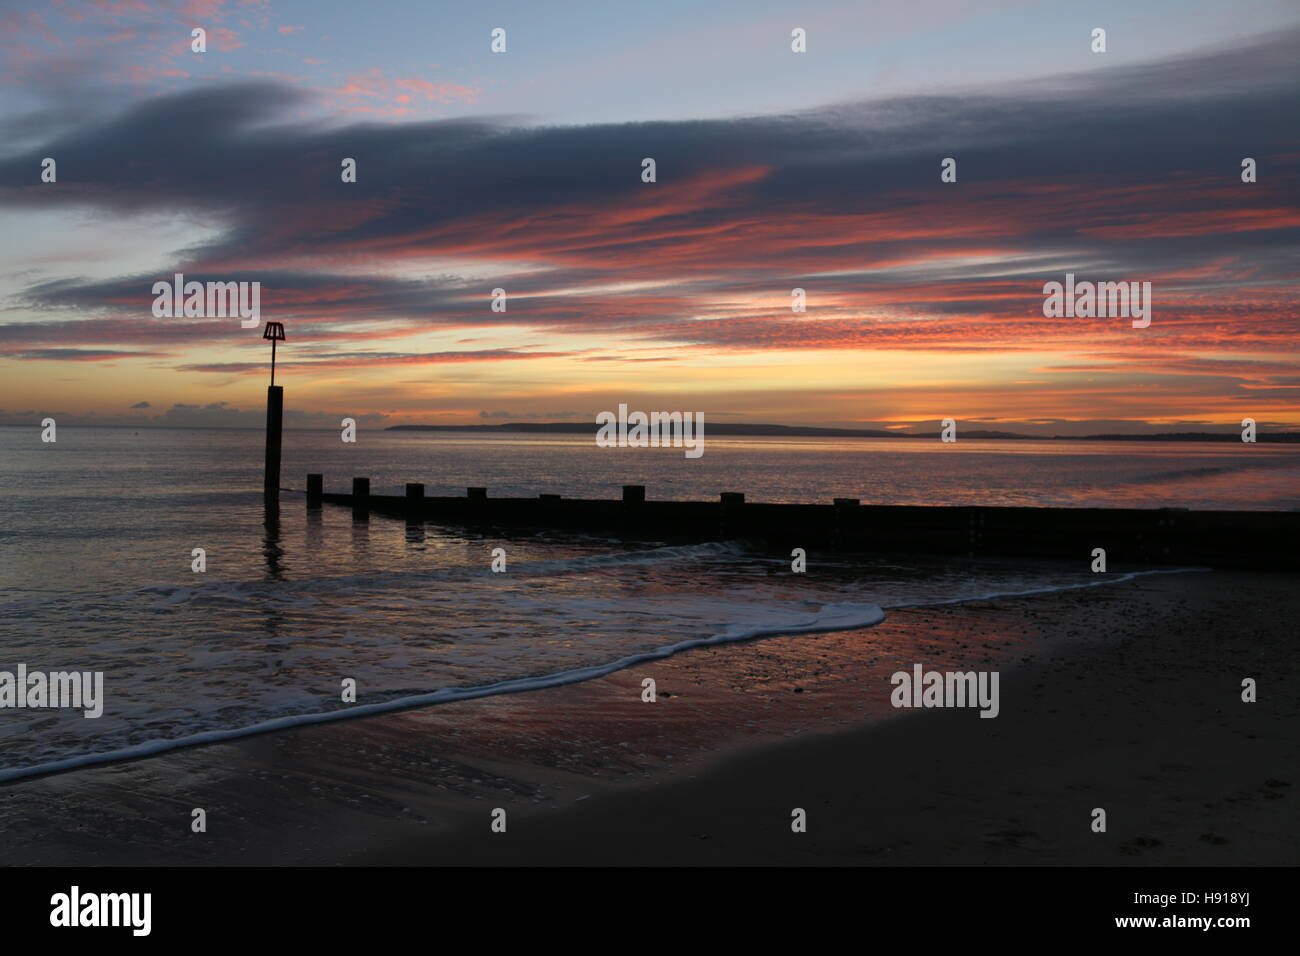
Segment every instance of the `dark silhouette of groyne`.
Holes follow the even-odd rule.
[[[432,522],[496,532],[563,531],[599,534],[633,540],[704,541],[745,539],[786,551],[797,547],[840,551],[1066,559],[1092,563],[1094,549],[1103,548],[1110,565],[1153,564],[1288,571],[1300,570],[1300,512],[1209,511],[1168,509],[873,505],[842,497],[827,504],[748,503],[743,493],[721,493],[717,501],[658,501],[647,499],[644,485],[623,485],[621,499],[580,499],[545,493],[532,498],[490,498],[485,487],[469,487],[465,496],[426,496],[423,483],[407,483],[405,495],[371,495],[369,478],[353,478],[351,493],[324,492],[323,475],[307,475],[306,503],[314,509],[326,504],[348,507],[360,521],[374,514],[418,522]]]

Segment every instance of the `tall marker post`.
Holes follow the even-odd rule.
[[[284,327],[281,322],[267,321],[263,338],[272,342],[271,382],[268,388],[264,483],[264,498],[278,500],[280,482],[283,409],[283,388],[274,384],[276,343],[285,339]]]

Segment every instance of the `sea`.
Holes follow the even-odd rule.
[[[307,510],[302,492],[307,472],[322,472],[327,490],[349,491],[352,476],[370,477],[373,493],[400,493],[406,481],[423,481],[429,495],[464,494],[467,486],[486,486],[492,496],[618,497],[622,484],[645,484],[650,499],[715,500],[720,492],[741,491],[750,501],[823,502],[842,496],[880,504],[1088,506],[1292,510],[1300,507],[1300,446],[1229,443],[860,439],[708,437],[704,457],[688,460],[680,449],[597,448],[592,438],[567,435],[360,431],[354,444],[329,431],[286,431],[281,502],[268,511],[261,495],[263,436],[259,430],[58,427],[57,442],[43,443],[39,427],[0,427],[0,673],[68,671],[103,673],[103,715],[92,719],[73,709],[0,708],[0,779],[11,779],[309,723],[490,694],[525,692],[589,678],[704,644],[869,627],[899,607],[1104,585],[1155,569],[1125,568],[1097,576],[1084,564],[808,554],[808,572],[793,574],[788,559],[755,552],[739,541],[680,546],[557,534],[496,538],[431,524],[415,526],[377,516],[359,523],[342,507]],[[490,569],[497,548],[504,549],[506,572]],[[342,699],[348,680],[357,688],[355,702]]]

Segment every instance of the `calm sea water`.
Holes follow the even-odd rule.
[[[285,493],[278,516],[266,514],[260,495],[262,435],[254,431],[59,428],[57,444],[41,444],[38,429],[0,427],[0,669],[104,671],[106,714],[92,721],[73,711],[0,709],[0,778],[105,755],[155,750],[205,734],[215,738],[415,699],[434,701],[581,679],[691,644],[872,624],[891,606],[1098,583],[1081,567],[1003,562],[918,562],[905,565],[814,556],[807,575],[730,543],[671,548],[587,538],[488,539],[430,525],[418,531],[380,517],[357,525],[343,508],[308,513],[300,496]],[[689,460],[673,449],[597,449],[590,440],[564,436],[474,436],[363,431],[356,445],[344,445],[335,432],[286,432],[283,484],[301,489],[307,471],[324,471],[327,489],[347,490],[352,475],[370,476],[375,493],[398,493],[406,480],[424,480],[429,494],[462,494],[468,485],[487,485],[491,494],[616,497],[623,483],[644,483],[651,498],[705,499],[733,489],[759,501],[827,501],[837,495],[884,503],[1295,509],[1300,506],[1300,449],[1281,446],[987,442],[709,438],[703,459]],[[510,571],[493,575],[488,563],[493,547],[506,547]],[[358,705],[340,702],[342,679],[357,680]],[[191,571],[193,548],[206,551],[206,573]]]

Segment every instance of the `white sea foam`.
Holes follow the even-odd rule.
[[[871,626],[884,619],[884,612],[876,605],[837,604],[827,606],[803,620],[774,620],[767,624],[732,624],[719,634],[682,641],[608,662],[537,677],[520,678],[477,687],[451,688],[327,712],[278,717],[242,727],[209,731],[166,740],[156,740],[103,753],[82,755],[21,768],[0,770],[0,781],[65,771],[91,765],[141,758],[180,748],[212,743],[295,727],[366,716],[454,701],[537,690],[598,678],[635,665],[668,657],[692,648],[753,639],[764,636],[824,632]]]
[[[1001,591],[951,598],[883,605],[885,609],[892,610],[916,607],[936,606],[989,600],[1043,595],[1126,582],[1143,576],[1154,575],[1207,572],[1212,569],[1201,567],[1146,570],[1106,576],[1098,579],[1074,584],[1010,591]]]
[[[853,564],[818,554],[809,574],[791,575],[788,562],[754,557],[732,544],[626,553],[617,542],[571,536],[504,540],[466,535],[430,523],[416,536],[400,522],[353,523],[345,508],[305,513],[300,498],[286,497],[279,516],[268,513],[261,490],[262,434],[258,432],[72,428],[79,454],[52,456],[23,429],[0,428],[0,478],[6,505],[0,543],[0,654],[44,668],[105,672],[105,715],[93,721],[7,712],[0,724],[0,762],[15,773],[247,733],[251,728],[357,715],[339,702],[339,678],[357,677],[366,706],[388,709],[423,695],[510,692],[695,640],[770,633],[778,625],[837,622],[835,607],[873,605],[889,608],[1116,583],[1129,577],[1089,574],[1083,560],[1066,564],[922,560]],[[824,502],[845,494],[884,504],[1162,506],[1261,510],[1299,508],[1296,447],[1260,444],[1246,458],[1228,446],[1151,443],[1118,446],[1087,442],[973,442],[942,451],[899,440],[726,439],[685,472],[678,456],[638,456],[634,474],[618,472],[589,441],[565,436],[464,437],[372,432],[363,452],[339,444],[336,432],[286,432],[286,473],[370,474],[374,491],[400,492],[403,481],[424,480],[430,493],[456,493],[469,476],[503,497],[552,492],[570,497],[609,498],[623,481],[646,484],[650,496],[706,501],[722,486],[742,489],[752,501]],[[497,544],[508,547],[509,573],[488,572],[488,554]],[[190,572],[194,547],[207,550],[207,573]]]
[[[1048,594],[1125,582],[1147,575],[1202,571],[1207,569],[1188,568],[1131,572],[1083,582],[1028,589],[989,591],[947,598],[879,604],[844,601],[817,605],[813,602],[794,602],[802,607],[755,603],[748,594],[698,596],[674,602],[679,621],[716,619],[723,612],[736,619],[702,636],[688,638],[596,663],[473,686],[446,687],[433,691],[395,696],[381,701],[319,712],[283,714],[236,727],[224,727],[162,739],[154,739],[98,753],[83,754],[0,770],[0,781],[64,771],[92,765],[139,758],[181,748],[224,741],[262,733],[474,698],[526,692],[594,679],[639,664],[661,659],[694,648],[778,635],[808,634],[868,627],[883,621],[886,610]],[[566,613],[618,614],[618,604],[602,597],[584,597],[567,602]],[[678,558],[739,554],[738,549],[695,546],[678,554]],[[463,661],[450,660],[459,667],[481,663],[475,654]],[[661,619],[665,608],[658,606],[646,610],[652,618]],[[221,657],[209,652],[203,663],[212,667]],[[515,610],[531,611],[524,597],[515,598],[525,605]],[[312,696],[297,694],[298,702],[310,703]],[[672,560],[659,549],[654,559]],[[553,569],[562,562],[542,562]]]

